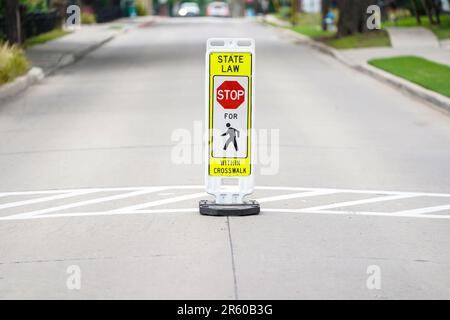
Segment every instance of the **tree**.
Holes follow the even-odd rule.
[[[8,42],[12,44],[15,43],[19,43],[22,41],[21,26],[19,6],[19,0],[6,0],[5,5],[5,14],[6,34],[6,38]]]
[[[330,9],[331,5],[331,0],[321,0],[322,16],[322,30],[325,31],[327,30],[327,25],[325,20],[326,16],[328,13]]]
[[[420,15],[416,1],[417,0],[410,0],[412,7],[412,9],[416,18],[416,23],[420,25],[421,24],[421,20]]]
[[[338,37],[341,37],[355,34],[356,33],[363,33],[368,31],[367,26],[367,8],[371,5],[377,4],[378,0],[339,0],[338,5],[339,12],[338,31]]]

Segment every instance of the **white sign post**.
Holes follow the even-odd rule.
[[[207,40],[206,65],[206,122],[207,131],[205,180],[206,191],[210,194],[215,196],[215,201],[202,200],[199,205],[201,214],[210,215],[245,215],[258,214],[260,210],[259,204],[255,201],[247,201],[243,198],[254,191],[254,177],[253,156],[255,149],[253,142],[252,128],[254,124],[254,74],[255,44],[253,39],[233,38],[215,38]]]

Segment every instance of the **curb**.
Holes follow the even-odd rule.
[[[300,43],[305,44],[321,52],[331,56],[348,67],[370,76],[373,78],[391,86],[399,89],[413,97],[421,99],[422,101],[431,105],[446,113],[450,114],[450,99],[444,96],[422,87],[411,82],[389,73],[377,68],[371,66],[367,64],[358,64],[354,63],[337,50],[323,43],[314,40],[289,29],[279,29],[288,36],[296,39]]]
[[[11,98],[24,91],[29,87],[34,84],[44,79],[45,75],[42,69],[37,67],[32,67],[26,74],[17,78],[12,82],[4,84],[0,88],[0,102]]]
[[[31,68],[26,75],[18,77],[12,82],[0,86],[0,102],[10,99],[29,88],[31,86],[48,76],[59,69],[72,64],[76,62],[85,56],[113,39],[122,32],[118,32],[107,37],[101,41],[77,53],[64,54],[57,63],[57,64],[44,72],[43,68],[35,67]]]
[[[88,54],[94,51],[106,43],[114,39],[114,38],[122,32],[115,34],[109,36],[103,40],[77,53],[64,54],[61,58],[56,65],[46,71],[45,72],[45,76],[51,75],[53,73],[59,69],[65,67],[74,63],[78,61]]]

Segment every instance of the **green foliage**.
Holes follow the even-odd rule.
[[[21,3],[26,6],[27,12],[44,12],[48,11],[47,1],[45,0],[20,0],[20,4]]]
[[[277,17],[281,19],[286,20],[290,19],[292,11],[290,6],[283,6],[282,8],[281,6],[277,14]]]
[[[70,33],[69,31],[65,31],[60,29],[55,29],[49,32],[45,33],[44,33],[34,37],[27,39],[24,44],[25,47],[29,47],[35,45],[44,43],[58,38],[66,35]]]
[[[137,2],[136,3],[136,12],[138,16],[144,16],[148,15],[148,11],[144,4],[140,1],[139,1]]]
[[[450,97],[450,67],[446,65],[436,63],[419,57],[410,56],[376,59],[369,61],[369,64],[384,70],[408,80],[428,89],[439,93],[448,97]]]
[[[16,46],[10,46],[6,44],[2,44],[0,47],[0,84],[8,82],[19,76],[23,75],[29,68],[29,64],[22,49]]]
[[[83,24],[87,24],[87,25],[91,24],[95,24],[96,22],[96,18],[94,14],[93,13],[83,12],[81,14],[81,23]]]
[[[441,25],[430,25],[430,23],[427,16],[421,16],[421,22],[420,26],[427,28],[434,32],[436,36],[440,39],[450,39],[450,16],[446,15],[441,15]],[[395,22],[388,21],[383,24],[383,27],[389,27],[393,26],[404,27],[414,27],[418,26],[417,22],[415,17],[409,17],[400,19]]]
[[[323,39],[326,44],[338,49],[362,48],[375,47],[391,47],[390,39],[388,33],[384,30],[379,31],[372,31],[367,33],[361,34],[356,34],[351,36],[347,36],[338,38],[332,37],[333,38]]]
[[[291,29],[299,33],[312,38],[319,38],[323,37],[332,36],[334,35],[334,32],[328,31],[323,31],[320,25],[299,25],[297,26],[291,28]]]

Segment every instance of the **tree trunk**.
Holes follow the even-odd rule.
[[[338,37],[349,36],[358,33],[363,33],[368,31],[367,26],[367,8],[371,5],[377,4],[377,0],[340,0],[338,3],[339,12],[338,31]]]
[[[10,44],[19,43],[21,42],[21,26],[19,6],[19,0],[6,0],[5,7],[5,16],[6,32],[7,40]]]
[[[415,17],[418,25],[421,25],[421,21],[420,14],[418,10],[417,4],[415,0],[410,0],[411,2]]]
[[[439,2],[435,0],[430,0],[431,2],[431,6],[435,15],[437,24],[439,25],[441,24],[440,15],[441,6],[440,8],[440,2]]]
[[[425,10],[429,20],[430,24],[430,25],[435,24],[434,21],[432,14],[431,9],[429,5],[429,1],[427,0],[421,0],[423,6]]]
[[[322,21],[322,29],[323,31],[327,31],[327,25],[325,21],[325,18],[329,10],[330,10],[331,0],[321,0]]]

